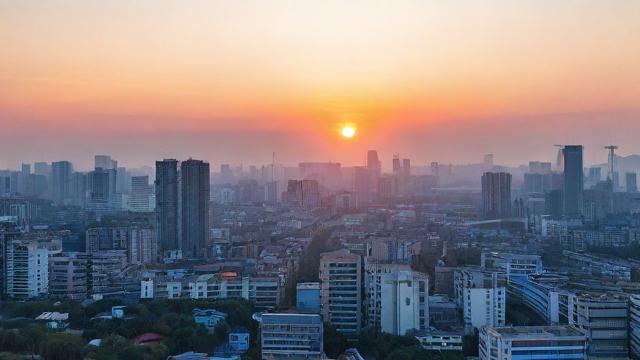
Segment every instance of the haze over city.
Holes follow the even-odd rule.
[[[640,358],[640,0],[75,0],[0,0],[0,360],[623,360]]]
[[[556,154],[553,144],[584,144],[585,164],[606,162],[605,144],[620,144],[620,155],[640,152],[635,134],[640,133],[640,47],[636,46],[640,33],[640,3],[632,1],[505,2],[367,1],[192,1],[187,4],[169,1],[81,1],[2,1],[0,5],[0,153],[0,167],[17,167],[21,162],[71,160],[81,169],[92,168],[92,154],[109,153],[128,166],[152,165],[158,157],[203,158],[213,163],[270,163],[274,151],[280,164],[294,164],[305,160],[341,162],[346,165],[362,165],[366,150],[376,148],[387,163],[394,152],[412,158],[415,164],[480,162],[481,153],[495,153],[497,164],[524,164],[531,158],[552,160]],[[339,135],[346,123],[355,127],[356,135],[348,139]]]

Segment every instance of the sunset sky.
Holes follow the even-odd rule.
[[[256,164],[269,163],[274,150],[280,163],[294,164],[302,160],[339,161],[347,165],[362,164],[367,149],[377,149],[387,165],[395,151],[419,165],[435,161],[460,163],[479,162],[483,153],[494,153],[497,163],[518,164],[532,159],[553,160],[556,143],[583,143],[587,163],[606,160],[605,144],[620,144],[620,154],[640,153],[640,1],[613,0],[451,1],[287,1],[255,0],[204,1],[120,0],[92,1],[0,0],[0,168],[14,167],[21,162],[68,159],[87,169],[96,153],[110,154],[127,166],[152,165],[155,158],[204,158],[215,165],[221,162]],[[354,124],[357,134],[349,140],[339,136],[344,123]]]

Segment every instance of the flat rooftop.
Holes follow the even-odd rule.
[[[520,326],[516,327],[511,326],[507,327],[499,327],[489,328],[486,330],[496,332],[503,338],[518,339],[518,338],[529,339],[533,337],[537,339],[554,339],[560,337],[584,337],[584,334],[574,327],[568,326]]]

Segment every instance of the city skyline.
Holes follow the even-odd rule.
[[[295,2],[193,2],[178,4],[143,1],[134,5],[121,1],[82,3],[20,1],[0,3],[0,40],[4,45],[0,66],[0,141],[1,147],[0,168],[14,167],[21,162],[70,160],[87,169],[90,161],[81,157],[88,153],[108,153],[127,161],[127,166],[149,165],[159,158],[202,158],[214,163],[270,163],[274,151],[282,164],[294,164],[303,160],[338,161],[348,165],[363,164],[365,151],[376,148],[385,158],[396,152],[413,159],[415,164],[476,162],[478,153],[496,153],[498,163],[514,165],[532,158],[547,159],[554,157],[553,143],[585,145],[585,163],[599,163],[607,160],[601,146],[618,143],[623,154],[640,153],[633,134],[640,131],[640,93],[639,48],[630,45],[640,36],[640,25],[636,17],[640,4],[633,2],[595,1],[569,1],[555,4],[532,1],[513,3],[495,0],[484,3],[388,2]],[[339,136],[344,124],[354,125],[357,134],[349,140]]]

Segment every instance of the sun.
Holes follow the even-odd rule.
[[[351,126],[344,126],[341,131],[342,136],[345,138],[353,138],[356,132],[355,128]]]

